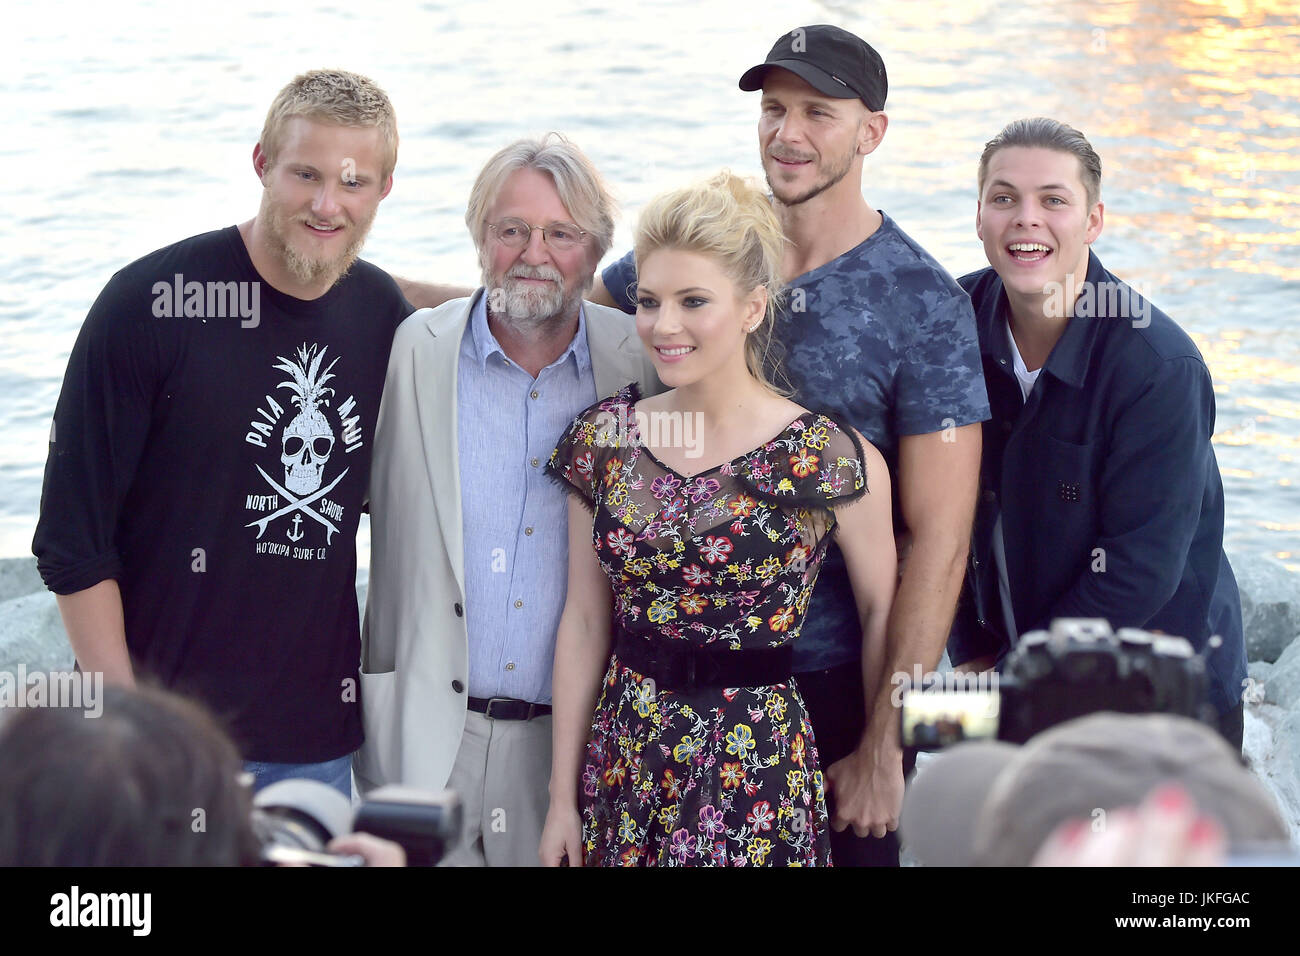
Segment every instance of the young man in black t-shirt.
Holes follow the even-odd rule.
[[[95,301],[73,349],[54,418],[34,550],[44,582],[55,594],[80,667],[127,686],[144,675],[204,700],[228,723],[260,785],[289,776],[313,776],[350,794],[350,756],[362,740],[357,684],[359,629],[355,592],[355,533],[368,482],[372,439],[393,331],[411,308],[386,272],[356,258],[380,202],[391,190],[397,143],[395,116],[386,95],[367,78],[340,71],[312,71],[294,79],[273,102],[252,160],[263,189],[260,211],[252,221],[194,237],[152,253],[118,272]]]

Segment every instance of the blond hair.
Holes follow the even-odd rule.
[[[398,135],[394,110],[385,92],[368,78],[359,74],[338,70],[312,70],[297,76],[279,92],[268,111],[259,142],[263,151],[274,165],[287,121],[295,117],[342,126],[380,129],[383,141],[385,158],[381,179],[386,181],[396,167]]]
[[[780,268],[786,239],[765,190],[725,169],[704,182],[659,195],[652,200],[641,214],[635,233],[634,248],[638,271],[650,253],[665,248],[697,253],[714,259],[743,295],[762,285],[767,291],[766,311],[757,329],[746,339],[746,365],[751,374],[770,390],[788,397],[791,393],[780,370],[779,345],[774,336],[775,319],[785,293]]]
[[[486,236],[487,216],[507,178],[519,169],[531,168],[548,174],[564,207],[577,225],[592,237],[592,267],[607,253],[613,239],[615,203],[601,176],[583,152],[562,134],[551,132],[540,138],[517,140],[495,153],[480,172],[472,188],[467,205],[465,222],[481,255]]]

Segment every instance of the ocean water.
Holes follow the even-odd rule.
[[[1083,129],[1103,157],[1106,225],[1095,249],[1110,269],[1136,285],[1195,337],[1214,375],[1218,409],[1215,447],[1226,486],[1228,549],[1275,556],[1300,571],[1300,118],[1300,15],[1293,0],[1054,0],[1013,7],[985,0],[889,4],[776,2],[523,3],[373,2],[273,9],[244,0],[199,9],[187,3],[87,4],[9,0],[0,45],[0,211],[0,557],[29,554],[52,415],[67,357],[87,309],[112,271],[176,239],[252,218],[259,200],[250,155],[272,96],[298,71],[331,65],[367,73],[387,89],[397,109],[402,142],[394,191],[381,207],[365,255],[393,273],[474,285],[478,273],[462,214],[469,187],[482,161],[513,137],[556,129],[580,143],[614,186],[624,208],[614,252],[626,249],[635,213],[653,193],[720,169],[759,175],[755,130],[758,97],[736,89],[739,73],[761,60],[778,35],[804,23],[834,22],[865,36],[883,54],[890,80],[888,135],[866,164],[864,193],[957,275],[985,264],[974,230],[976,163],[983,143],[1011,118],[1049,114]]]

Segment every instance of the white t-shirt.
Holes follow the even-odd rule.
[[[1020,385],[1023,397],[1026,402],[1041,371],[1041,367],[1032,371],[1028,370],[1015,341],[1009,322],[1005,326],[1007,338],[1012,354],[1014,371]]]

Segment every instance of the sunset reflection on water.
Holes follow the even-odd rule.
[[[99,4],[54,19],[37,0],[14,0],[2,39],[6,69],[0,119],[14,133],[2,149],[12,168],[42,172],[0,180],[0,204],[13,228],[0,232],[0,392],[10,405],[0,418],[0,554],[22,554],[30,547],[51,413],[69,348],[89,304],[112,272],[147,250],[252,213],[256,198],[247,158],[270,96],[296,70],[328,63],[368,72],[386,86],[401,117],[402,142],[395,191],[379,215],[365,255],[392,272],[448,281],[476,282],[474,252],[463,225],[464,198],[481,161],[514,137],[561,129],[588,151],[624,203],[613,252],[625,250],[638,212],[652,194],[725,167],[756,174],[757,95],[736,89],[739,72],[761,60],[778,33],[801,24],[831,21],[861,34],[880,50],[889,70],[889,135],[865,165],[864,192],[957,276],[986,265],[974,231],[976,165],[984,143],[1012,118],[1047,114],[1081,128],[1102,155],[1106,226],[1095,250],[1108,268],[1146,294],[1196,339],[1214,376],[1217,405],[1216,452],[1224,475],[1229,549],[1277,556],[1300,572],[1300,373],[1300,66],[1300,11],[1295,0],[1056,0],[1011,6],[987,0],[884,4],[758,0],[667,0],[628,6],[507,0],[488,5],[380,0],[362,8],[276,9],[252,0],[229,0],[218,9],[161,1],[154,16],[130,20]]]
[[[901,4],[888,13],[889,35],[902,55],[889,58],[891,83],[899,89],[890,110],[898,130],[920,118],[934,135],[893,142],[907,151],[888,166],[876,192],[915,191],[932,217],[952,228],[922,238],[957,274],[985,265],[973,238],[976,157],[1001,124],[1021,116],[1052,115],[1082,129],[1102,156],[1106,228],[1095,248],[1106,266],[1141,290],[1192,334],[1214,377],[1218,412],[1215,444],[1226,486],[1229,545],[1261,540],[1275,544],[1267,550],[1298,572],[1300,496],[1295,456],[1300,455],[1300,349],[1296,336],[1300,290],[1300,13],[1294,0],[1207,2],[1183,0],[1116,0],[1033,5],[1011,19],[1002,3]],[[961,200],[934,188],[936,178],[953,183],[956,169]]]

